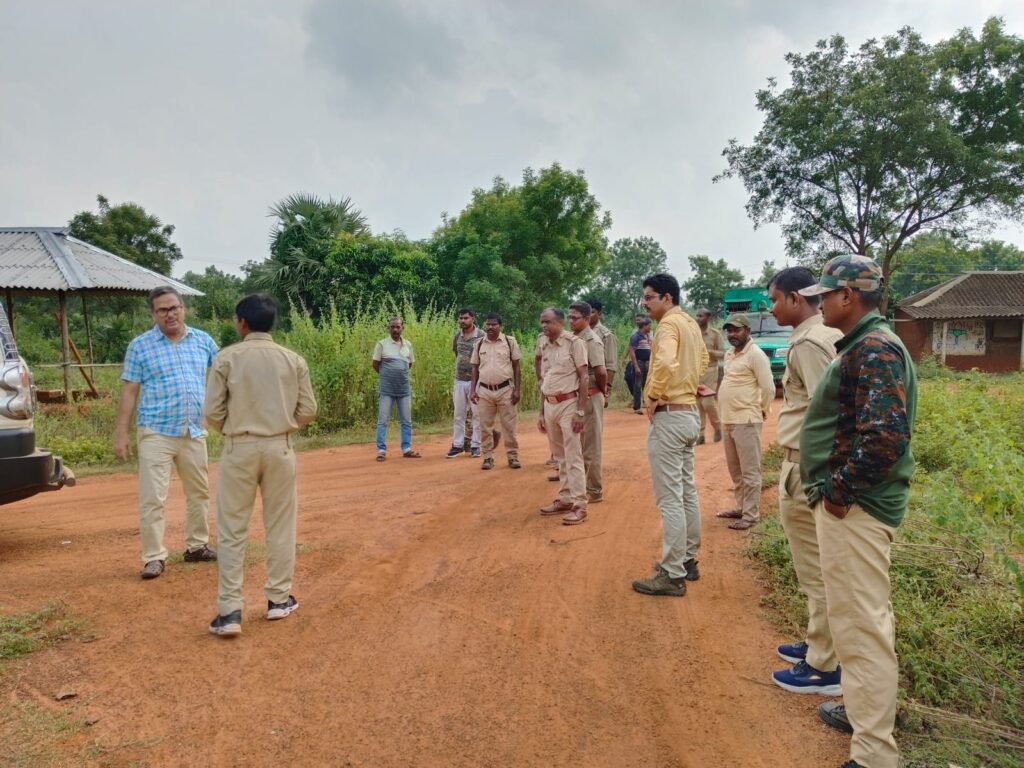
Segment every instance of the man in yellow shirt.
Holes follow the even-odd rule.
[[[735,519],[729,527],[736,530],[747,530],[758,521],[761,486],[761,437],[763,423],[769,411],[776,391],[768,357],[751,339],[751,328],[748,318],[742,314],[733,314],[723,325],[731,348],[725,355],[725,374],[719,390],[719,403],[724,433],[724,442],[727,464],[734,487],[736,508],[717,513],[717,517]]]
[[[708,355],[697,322],[679,308],[680,288],[672,274],[660,273],[647,277],[643,283],[643,299],[650,316],[659,323],[652,343],[650,363],[645,393],[646,411],[649,421],[647,448],[656,503],[662,514],[663,529],[662,554],[651,577],[632,581],[633,590],[644,594],[681,596],[686,594],[686,581],[698,580],[697,558],[701,533],[699,503],[694,476],[694,448],[700,432],[700,419],[697,406],[697,389],[701,375],[708,365]]]

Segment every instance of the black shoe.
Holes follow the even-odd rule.
[[[219,615],[209,624],[208,629],[210,633],[222,636],[233,636],[241,634],[241,610],[237,610],[225,615]]]
[[[692,558],[687,560],[683,564],[686,570],[686,574],[685,579],[689,581],[695,581],[699,579],[700,575],[698,567],[698,561]]]
[[[863,766],[857,762],[853,760],[849,760],[841,765],[840,768],[866,768],[866,766]]]
[[[463,448],[459,447],[453,445],[447,453],[445,458],[452,458],[457,456],[460,454],[465,452]]]
[[[217,560],[217,553],[207,545],[194,550],[189,550],[184,553],[183,558],[184,562],[209,562]]]
[[[165,560],[153,560],[146,563],[140,574],[141,578],[145,580],[153,579],[159,577],[165,570]]]
[[[298,608],[299,604],[297,600],[294,596],[290,595],[285,602],[279,603],[275,603],[268,600],[267,620],[277,620],[285,618]]]
[[[702,434],[697,440],[695,444],[697,445],[701,445],[705,444],[705,436]]]
[[[851,734],[853,733],[853,728],[848,719],[844,705],[834,701],[828,701],[819,705],[818,710],[819,718],[826,724],[841,731]],[[849,768],[858,765],[852,761],[845,764],[840,768]]]

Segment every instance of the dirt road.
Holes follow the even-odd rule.
[[[679,768],[837,766],[846,758],[847,740],[816,721],[817,697],[787,694],[768,683],[781,637],[766,620],[753,568],[740,553],[745,537],[713,517],[730,503],[721,444],[696,449],[703,522],[702,577],[683,599],[640,596],[630,589],[630,579],[647,574],[659,553],[660,519],[651,497],[643,418],[618,410],[606,418],[605,502],[592,507],[587,524],[567,528],[536,513],[556,490],[545,478],[546,441],[527,420],[520,423],[524,469],[481,472],[475,460],[442,458],[448,442],[443,435],[415,443],[426,458],[374,463],[372,446],[349,446],[300,454],[300,543],[294,587],[302,608],[283,622],[264,621],[263,562],[247,569],[244,634],[233,641],[210,636],[205,627],[215,612],[215,565],[171,564],[161,579],[140,581],[134,474],[86,478],[76,487],[0,509],[0,613],[37,608],[57,595],[91,624],[95,642],[72,641],[10,662],[0,682],[0,704],[10,714],[20,701],[99,720],[58,743],[65,765],[238,766],[539,766]],[[170,502],[167,546],[181,549],[182,504],[176,481]],[[18,719],[0,717],[0,740],[7,744]],[[78,697],[58,704],[54,694],[72,688]],[[257,515],[252,533],[263,536]]]

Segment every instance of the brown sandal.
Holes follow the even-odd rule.
[[[755,522],[747,520],[741,519],[727,526],[731,529],[736,530],[746,530],[754,526]]]
[[[716,513],[716,518],[735,519],[742,519],[742,512],[737,509],[732,509]]]
[[[408,451],[403,453],[403,458],[421,458],[421,454],[417,451],[413,450]]]

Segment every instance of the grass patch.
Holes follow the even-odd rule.
[[[773,441],[763,453],[762,462],[762,488],[774,487],[778,485],[779,481],[782,464],[785,456],[785,451],[778,443]]]
[[[82,620],[71,615],[63,601],[55,600],[36,610],[15,614],[0,616],[0,662],[33,652],[71,639],[74,635],[82,633],[84,625]]]

